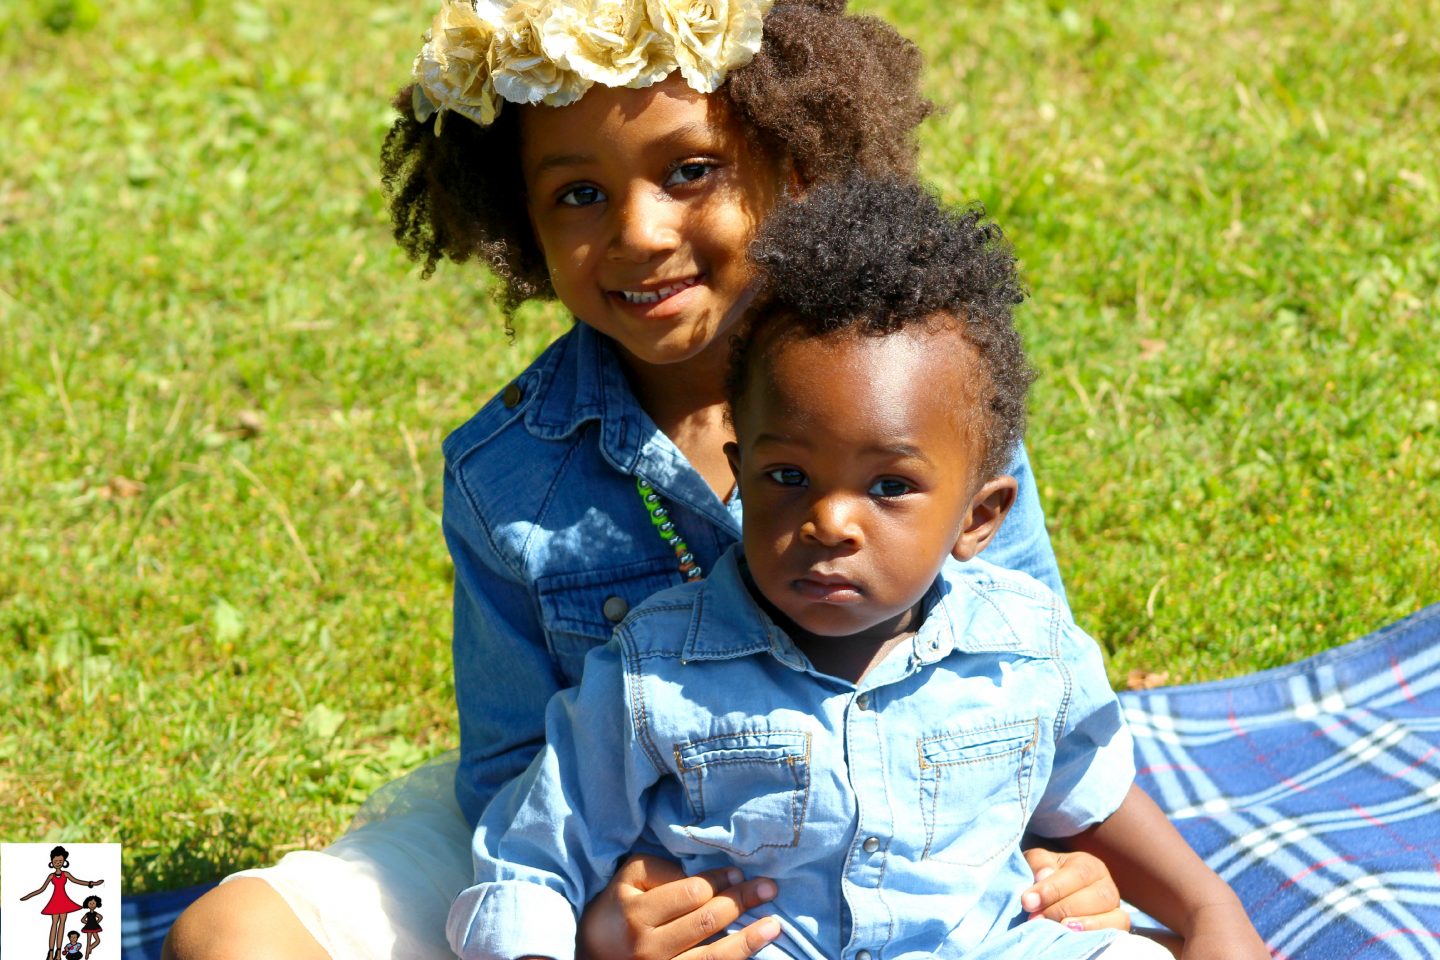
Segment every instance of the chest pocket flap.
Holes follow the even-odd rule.
[[[1030,719],[928,737],[917,741],[921,813],[927,836],[923,858],[965,866],[980,866],[1012,848],[1018,841],[1029,818],[1030,792],[1040,720]]]
[[[674,757],[696,821],[684,830],[693,841],[724,850],[733,856],[750,857],[765,848],[796,846],[808,807],[810,734],[795,729],[742,732],[675,744]]]
[[[536,579],[536,589],[547,646],[567,682],[572,685],[579,683],[585,657],[590,650],[607,642],[617,624],[632,610],[654,593],[680,582],[673,558],[648,560],[578,572],[550,574]]]

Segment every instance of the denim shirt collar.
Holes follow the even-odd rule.
[[[792,669],[809,670],[807,659],[789,636],[775,624],[749,593],[739,567],[744,548],[738,543],[721,557],[709,575],[698,586],[682,656],[683,661],[729,659],[768,652]],[[948,563],[922,599],[924,620],[908,646],[908,655],[901,667],[904,674],[939,661],[953,652],[970,652],[971,645],[965,631],[952,618],[951,605],[939,603],[944,596],[956,591],[957,586],[948,575]],[[876,669],[864,679],[864,688],[896,679],[889,669]],[[899,658],[893,655],[881,666],[887,666]],[[974,643],[974,649],[986,648],[988,644]]]
[[[536,370],[543,394],[528,409],[525,422],[528,431],[538,438],[553,440],[563,439],[592,421],[599,426],[598,447],[603,458],[617,471],[646,479],[667,499],[683,504],[738,537],[738,520],[716,496],[673,442],[655,425],[636,399],[611,340],[578,320],[564,339],[564,349],[551,351],[544,366]]]

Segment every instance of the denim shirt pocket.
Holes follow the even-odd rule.
[[[736,733],[674,744],[675,760],[695,821],[683,830],[694,841],[738,857],[749,857],[766,848],[784,848],[797,846],[809,801],[810,733],[794,730],[771,730]]]
[[[921,813],[925,831],[924,858],[967,867],[979,866],[1015,847],[1029,819],[1030,790],[1040,727],[1038,718],[937,735],[917,740]]]
[[[586,655],[593,649],[607,642],[621,619],[654,593],[678,583],[679,579],[673,556],[662,559],[607,566],[582,572],[550,574],[536,578],[536,590],[547,647],[566,683],[573,686],[579,683]]]

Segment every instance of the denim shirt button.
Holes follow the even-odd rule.
[[[870,706],[870,698],[868,693],[861,693],[856,698],[855,702],[857,707],[861,710],[867,710]]]
[[[855,960],[872,960],[872,956],[871,952],[865,949],[860,949],[855,955]]]
[[[866,853],[875,853],[881,846],[879,839],[873,836],[865,839],[862,845],[863,849]]]
[[[602,612],[607,620],[612,623],[619,623],[628,614],[628,603],[622,598],[618,596],[611,596],[603,603]]]
[[[518,405],[523,398],[523,391],[517,383],[512,382],[505,387],[501,395],[502,402],[506,408],[513,408]]]

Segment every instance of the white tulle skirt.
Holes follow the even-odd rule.
[[[452,751],[375,793],[364,805],[346,833],[322,851],[292,851],[274,866],[240,872],[225,878],[254,877],[267,881],[281,896],[311,934],[334,960],[450,960],[454,956],[445,939],[445,918],[457,893],[472,883],[471,832],[453,796],[458,752]]]

